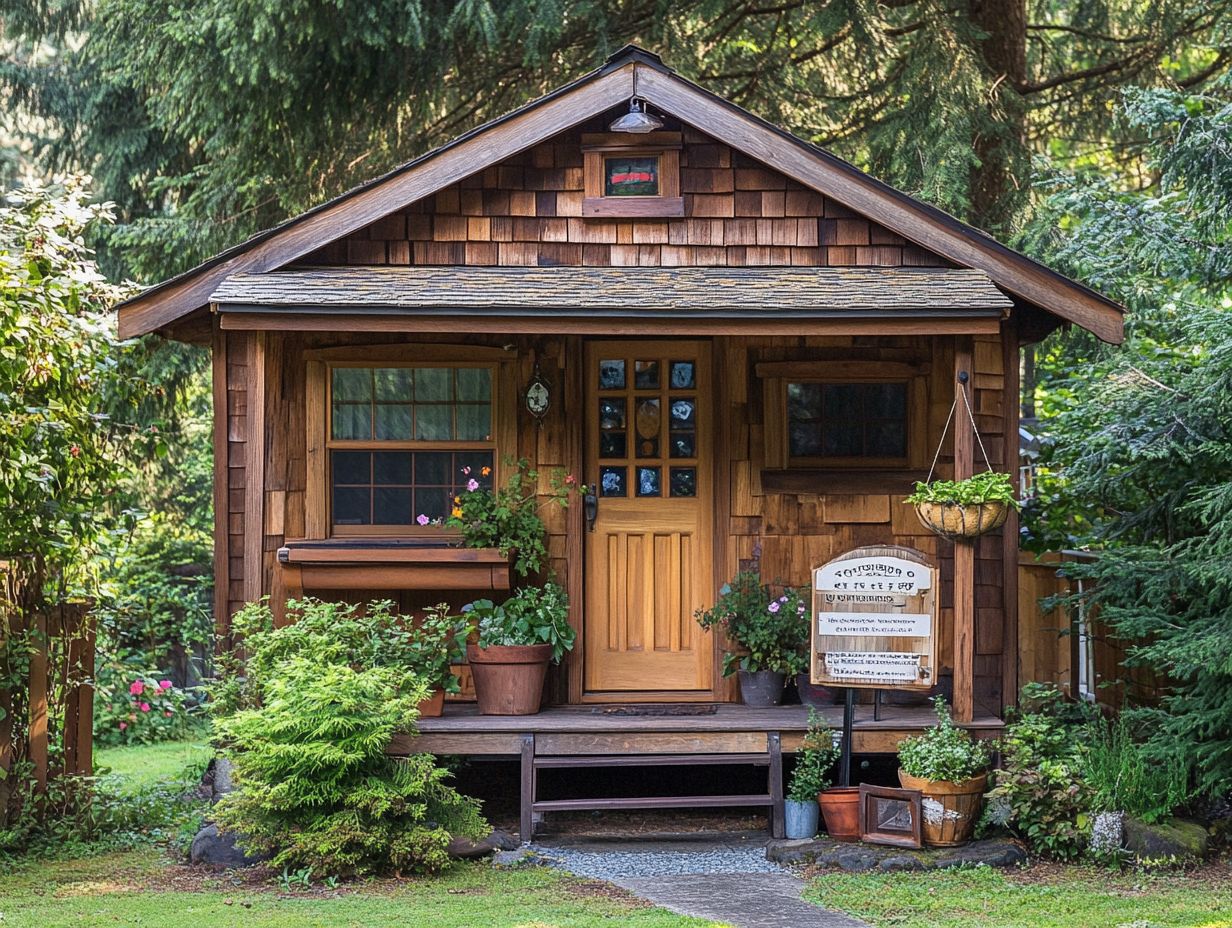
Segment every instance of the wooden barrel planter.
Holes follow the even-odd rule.
[[[1009,505],[1000,501],[989,501],[975,504],[939,503],[917,503],[914,508],[922,524],[935,533],[951,540],[977,537],[1000,528],[1006,522],[1009,512]]]
[[[928,846],[947,847],[959,846],[969,841],[982,807],[983,796],[987,783],[987,774],[959,782],[934,781],[912,776],[900,769],[898,775],[902,788],[919,790],[922,795],[922,829],[924,844]]]

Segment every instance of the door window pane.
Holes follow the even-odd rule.
[[[637,467],[637,496],[641,497],[660,496],[660,467]]]
[[[690,389],[695,387],[695,366],[693,361],[673,361],[671,365],[671,371],[670,386],[674,389]]]
[[[675,497],[696,497],[696,469],[691,467],[671,467],[670,472],[670,496]]]
[[[600,389],[607,390],[620,390],[626,387],[625,360],[600,360],[599,365],[598,380]]]
[[[627,471],[626,467],[617,467],[605,466],[600,469],[600,495],[606,497],[622,497],[627,496],[627,488],[626,483]]]
[[[634,386],[638,390],[659,388],[659,362],[654,360],[642,361],[635,361]]]

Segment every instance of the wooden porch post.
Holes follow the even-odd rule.
[[[974,715],[975,557],[975,539],[955,540],[953,586],[954,622],[953,660],[954,719],[960,723],[973,721]],[[954,480],[959,481],[973,476],[975,437],[964,402],[971,399],[971,373],[973,369],[973,339],[969,336],[958,336],[955,345],[954,364],[957,405],[954,417]]]
[[[1002,649],[1002,706],[1016,706],[1018,702],[1019,674],[1019,607],[1018,603],[1019,517],[1018,511],[1012,508],[1003,529],[1002,553],[1004,629]],[[1011,478],[1017,485],[1020,481],[1019,427],[1021,400],[1019,345],[1017,318],[1010,318],[1002,327],[1004,438],[1004,465]]]

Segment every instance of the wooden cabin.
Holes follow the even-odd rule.
[[[553,570],[568,591],[578,646],[550,680],[550,708],[533,718],[482,718],[465,704],[452,705],[407,748],[457,754],[521,755],[531,766],[596,755],[775,755],[797,743],[805,722],[800,708],[746,711],[720,668],[721,643],[692,618],[740,566],[757,560],[764,579],[806,585],[811,569],[856,546],[894,544],[918,549],[941,570],[939,665],[952,676],[956,718],[987,735],[1019,688],[1018,524],[971,542],[950,543],[925,530],[902,498],[931,466],[963,374],[991,466],[1018,474],[1019,348],[1071,323],[1118,343],[1123,313],[1116,304],[678,76],[654,55],[630,46],[593,72],[141,294],[118,309],[122,336],[149,334],[212,345],[215,411],[217,625],[224,637],[236,609],[267,594],[394,598],[407,611],[444,599],[459,603],[509,586],[508,564],[453,545],[445,529],[417,522],[445,517],[464,466],[492,467],[499,483],[506,459],[526,458],[544,473],[559,468],[597,489],[595,507],[545,508]],[[860,707],[855,750],[892,751],[899,738],[929,722],[926,708]],[[983,465],[971,426],[959,416],[936,460],[939,475],[965,477]],[[592,706],[721,704],[709,714],[602,713]],[[661,125],[641,134],[612,130],[634,101]],[[550,405],[540,419],[526,406],[529,385],[544,385]]]

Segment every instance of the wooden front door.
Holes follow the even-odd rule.
[[[619,694],[620,698],[705,698],[712,691],[713,646],[710,634],[696,624],[693,611],[712,600],[712,388],[708,343],[677,341],[591,341],[586,349],[586,480],[597,496],[597,508],[585,542],[584,687],[587,695]]]

